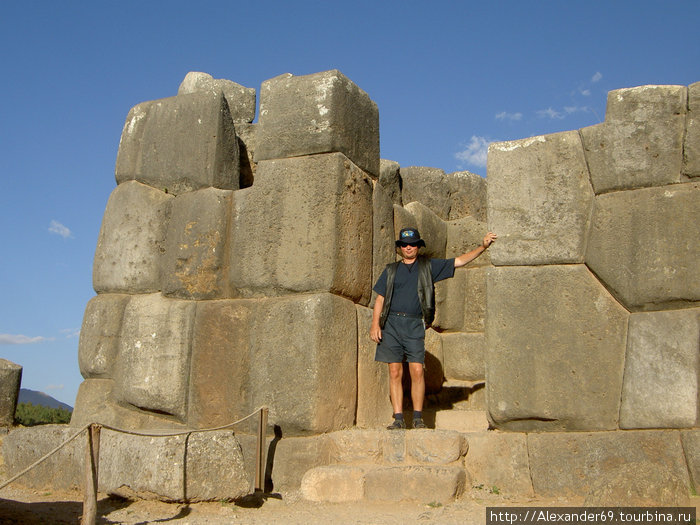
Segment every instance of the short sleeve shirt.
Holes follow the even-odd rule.
[[[417,261],[411,264],[399,263],[396,274],[390,308],[390,313],[399,312],[417,315],[421,316],[422,312],[418,296],[418,266]],[[430,259],[433,282],[437,282],[454,276],[454,258],[449,259]],[[387,272],[385,267],[373,289],[379,295],[386,297]]]

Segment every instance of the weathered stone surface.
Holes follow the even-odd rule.
[[[696,219],[700,214],[700,181],[663,187],[611,193],[598,196],[595,203],[591,230],[586,255],[586,263],[626,306],[630,310],[669,309],[700,301],[700,230]]]
[[[80,333],[78,349],[78,360],[81,373],[84,378],[111,377],[118,349],[119,338],[124,310],[130,296],[123,294],[101,294],[92,298],[87,304]]]
[[[259,139],[255,155],[256,161],[334,152],[341,152],[362,169],[377,177],[379,173],[379,119],[378,108],[368,95],[340,72],[335,70],[305,76],[281,75],[262,83],[260,96]]]
[[[585,494],[592,489],[605,473],[610,473],[623,465],[648,464],[658,468],[668,468],[673,475],[683,481],[686,488],[690,486],[681,440],[677,431],[627,431],[629,432],[559,433],[533,433],[528,435],[528,446],[533,487],[537,495],[548,496],[565,496]],[[644,483],[646,469],[632,470],[627,472],[633,478],[627,478],[627,483]],[[648,490],[663,488],[654,486],[650,483],[659,478],[649,479]]]
[[[583,265],[489,268],[488,275],[489,294],[486,321],[487,349],[485,358],[488,411],[497,428],[521,431],[546,430],[600,430],[617,428],[622,383],[628,314],[610,295]]]
[[[428,208],[442,220],[449,220],[450,203],[449,186],[446,180],[446,175],[444,171],[438,168],[422,167],[414,167],[402,167],[400,171],[402,183],[402,198],[404,205],[413,202],[419,202]]]
[[[443,330],[462,331],[464,327],[465,300],[466,300],[465,290],[467,277],[466,268],[459,268],[455,270],[453,278],[437,282],[434,286],[435,290],[435,297],[436,311],[433,325],[436,329]]]
[[[686,430],[680,432],[683,450],[685,454],[685,457],[691,482],[696,491],[700,488],[700,430]]]
[[[93,268],[93,287],[99,293],[107,292],[116,293],[144,293],[160,291],[160,259],[164,244],[171,196],[137,182],[131,181],[119,185],[111,194],[107,204],[98,239]]]
[[[643,86],[612,91],[608,92],[606,119],[604,123],[582,129],[581,132],[592,182],[596,194],[617,190],[656,186],[679,182],[682,165],[682,152],[686,113],[687,89],[683,86]]]
[[[396,257],[393,204],[384,186],[379,183],[375,183],[373,194],[373,234],[372,279],[371,284],[374,285],[384,269],[386,265],[395,261]],[[373,299],[377,296],[374,291],[372,294]],[[373,307],[373,300],[369,305]]]
[[[330,458],[331,462],[336,463],[378,463],[382,461],[383,442],[386,434],[385,430],[365,430],[351,429],[342,431],[334,432],[328,435],[331,453]]]
[[[252,186],[254,182],[257,165],[254,159],[254,154],[257,142],[257,134],[258,124],[246,123],[240,123],[236,125],[236,132],[238,141],[240,165],[239,182],[240,188],[246,188]]]
[[[474,486],[482,485],[489,488],[497,487],[505,495],[513,495],[530,497],[534,495],[530,473],[527,443],[527,435],[522,433],[475,432],[467,435],[469,449],[465,461],[465,468]]]
[[[427,429],[407,433],[406,438],[406,447],[408,456],[412,460],[422,464],[447,464],[457,462],[467,453],[468,447],[468,443],[465,437],[458,432],[429,430]]]
[[[570,131],[515,141],[494,143],[489,147],[488,164],[488,217],[490,229],[500,234],[498,242],[489,250],[494,265],[525,265],[579,263],[583,261],[588,223],[593,197],[579,132]]]
[[[445,175],[445,180],[448,186],[450,207],[447,219],[454,220],[470,216],[477,220],[485,223],[487,219],[487,188],[486,179],[477,174],[466,171],[460,171]]]
[[[251,359],[255,359],[250,350],[252,316],[256,313],[250,301],[230,300],[197,302],[193,336],[191,366],[189,378],[188,425],[197,428],[211,428],[226,425],[247,416],[253,408],[243,402],[251,396],[249,376],[251,365]],[[242,426],[235,429],[240,430],[248,427]],[[250,427],[251,433],[256,430]]]
[[[377,182],[385,189],[385,191],[390,198],[393,204],[401,206],[402,204],[400,166],[397,162],[380,158],[380,174]]]
[[[115,372],[116,400],[142,409],[172,415],[182,421],[186,415],[188,380],[192,331],[196,306],[194,302],[163,298],[159,293],[133,296],[126,306],[123,319],[119,350],[114,368]]]
[[[375,354],[377,345],[369,337],[373,310],[357,305],[358,339],[357,386],[358,397],[357,402],[357,411],[355,425],[361,428],[376,428],[386,426],[391,419],[392,411],[389,390],[388,368],[386,364],[374,361]]]
[[[632,314],[630,318],[620,414],[620,428],[687,428],[695,425],[697,412],[698,386],[698,351],[700,347],[700,308],[686,310]]]
[[[206,299],[221,298],[227,295],[228,280],[226,274],[228,229],[231,207],[232,191],[208,188],[176,196],[171,203],[171,213],[166,235],[165,252],[161,267],[161,277],[163,295],[186,299]]]
[[[443,346],[445,370],[445,376],[449,379],[454,379],[468,381],[473,381],[484,379],[485,375],[484,361],[485,343],[485,338],[483,333],[470,333],[456,332],[454,333],[445,333],[441,334]]]
[[[271,478],[269,482],[270,491],[280,492],[288,492],[300,489],[303,477],[306,472],[316,467],[330,464],[330,453],[329,438],[325,435],[286,438],[283,433],[279,439],[275,439],[268,450],[268,465],[271,465]],[[272,450],[272,458],[269,457]]]
[[[692,505],[689,498],[688,481],[686,476],[680,476],[665,465],[643,461],[618,466],[609,471],[603,472],[600,477],[594,480],[584,500],[584,506],[609,507],[617,506],[622,502],[627,506],[645,507],[649,506],[666,507],[687,507]]]
[[[375,469],[368,472],[365,477],[365,499],[377,501],[424,501],[426,493],[430,495],[430,502],[448,503],[463,493],[466,482],[466,475],[463,468],[456,466],[395,466]]]
[[[364,477],[369,468],[365,466],[328,465],[314,468],[306,472],[303,476],[301,484],[301,493],[304,499],[320,502],[322,501],[335,503],[357,501],[362,500],[364,495]]]
[[[686,131],[683,152],[683,174],[692,177],[696,177],[700,176],[700,81],[688,86],[688,112],[686,124]]]
[[[123,130],[116,165],[116,181],[120,183],[130,180],[136,180],[172,194],[178,194],[210,186],[225,189],[239,189],[239,149],[229,107],[222,93],[208,92],[199,92],[139,104],[130,111]]]
[[[435,413],[435,428],[442,430],[450,430],[465,433],[482,432],[488,430],[490,426],[486,413],[482,410],[456,409],[440,410]]]
[[[188,72],[179,87],[178,91],[178,95],[203,92],[208,93],[223,94],[228,104],[232,119],[236,123],[252,123],[255,117],[256,101],[256,90],[253,88],[248,88],[226,79],[214,79],[211,75],[201,72]]]
[[[445,379],[443,345],[441,335],[431,328],[427,328],[425,335],[425,357],[424,370],[425,388],[426,394],[430,394],[439,392]],[[406,386],[410,384],[408,370],[404,368],[404,382]]]
[[[450,221],[445,223],[447,235],[446,250],[446,257],[455,257],[464,254],[481,245],[482,245],[484,236],[488,233],[488,228],[485,222],[480,221],[470,216]],[[469,264],[469,268],[491,265],[490,248]]]
[[[408,204],[404,208],[394,205],[394,229],[397,238],[401,229],[409,227],[418,228],[421,238],[425,241],[426,246],[420,249],[420,253],[429,257],[440,258],[445,258],[445,251],[447,239],[447,232],[446,223],[433,213],[430,209],[420,202],[415,201]]]
[[[464,311],[464,325],[463,330],[467,332],[483,332],[485,328],[486,305],[487,299],[487,268],[468,268],[465,271],[465,281],[464,296],[465,300]]]
[[[245,404],[247,412],[264,405],[270,408],[269,423],[280,426],[284,434],[329,432],[352,426],[355,418],[357,395],[357,331],[356,308],[352,302],[332,294],[315,294],[254,301],[255,309],[251,316],[249,349],[251,367],[249,371],[251,394]]]
[[[304,292],[333,292],[365,305],[370,299],[372,262],[372,186],[370,178],[340,153],[261,162],[258,166],[255,186],[235,192],[230,259],[230,279],[234,294],[240,296],[270,296]]]
[[[9,427],[13,425],[21,383],[22,371],[22,367],[10,361],[4,359],[0,359],[0,427]]]

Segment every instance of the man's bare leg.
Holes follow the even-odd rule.
[[[403,388],[402,384],[403,368],[403,363],[388,363],[389,371],[390,393],[390,397],[394,414],[398,414],[403,412]]]
[[[425,381],[423,363],[410,362],[409,365],[409,370],[411,378],[411,394],[413,405],[413,410],[416,412],[422,412],[425,394]]]

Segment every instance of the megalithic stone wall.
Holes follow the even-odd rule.
[[[512,430],[602,430],[642,428],[684,428],[697,426],[700,337],[700,229],[699,134],[700,83],[686,86],[648,86],[610,91],[605,123],[579,130],[491,145],[488,158],[488,208],[490,229],[499,233],[499,240],[490,251],[494,268],[488,270],[486,381],[488,411],[494,427]]]
[[[227,424],[266,404],[270,409],[270,424],[279,425],[285,434],[322,433],[352,426],[357,418],[358,308],[366,308],[370,300],[373,256],[373,184],[379,176],[378,110],[371,98],[337,70],[301,77],[285,75],[262,84],[260,122],[254,125],[255,91],[202,73],[189,73],[175,97],[141,103],[128,112],[115,165],[117,185],[107,204],[95,257],[93,279],[97,295],[87,304],[79,346],[80,369],[85,379],[80,388],[72,421],[73,426],[93,421],[131,428],[204,428]]]

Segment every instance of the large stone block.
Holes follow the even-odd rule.
[[[78,360],[81,373],[84,378],[112,377],[113,366],[117,355],[123,314],[129,296],[124,294],[101,294],[92,298],[87,304],[80,333],[78,349]]]
[[[446,257],[456,257],[482,245],[484,236],[488,233],[488,227],[486,223],[468,215],[467,217],[450,221],[446,223],[447,238],[446,245]],[[491,249],[489,249],[469,264],[469,268],[490,265],[491,261],[490,253]]]
[[[502,433],[485,431],[469,433],[467,437],[469,448],[465,462],[465,468],[474,486],[497,487],[505,496],[519,496],[530,497],[534,495],[530,473],[527,442],[527,435],[523,433]]]
[[[333,70],[304,76],[282,75],[263,82],[260,95],[259,140],[255,155],[256,161],[334,152],[341,152],[359,167],[375,176],[379,177],[379,115],[377,106],[364,91],[337,70]]]
[[[373,241],[372,272],[372,285],[374,285],[387,264],[394,262],[396,259],[396,252],[395,243],[396,237],[394,233],[394,211],[392,202],[384,186],[379,183],[375,183],[373,194]],[[373,291],[373,297],[376,295]]]
[[[228,255],[227,251],[228,229],[231,209],[232,191],[208,188],[179,195],[173,199],[171,205],[171,213],[166,235],[165,251],[161,267],[161,277],[163,295],[187,299],[209,299],[226,297],[228,288],[227,267]]]
[[[235,296],[271,296],[291,293],[328,291],[342,295],[362,304],[367,304],[370,298],[372,262],[372,184],[370,178],[340,153],[267,161],[258,164],[255,186],[236,192],[234,200],[230,263],[230,280]]]
[[[93,287],[99,293],[107,292],[118,293],[148,293],[160,290],[160,264],[161,254],[165,247],[165,234],[169,212],[169,204],[173,196],[149,187],[138,182],[131,181],[119,185],[111,194],[107,204],[98,239],[93,268]]]
[[[239,185],[239,148],[229,107],[222,92],[207,91],[188,94],[143,103],[136,106],[130,111],[123,130],[116,162],[116,181],[120,183],[130,180],[136,180],[172,194],[178,194],[210,186],[225,189],[237,189]]]
[[[22,371],[22,367],[10,361],[4,359],[0,359],[0,427],[9,427],[14,425],[14,421],[18,397],[21,384]]]
[[[620,428],[685,428],[694,426],[696,422],[698,391],[698,351],[700,347],[700,308],[685,310],[634,314],[630,317],[620,416]]]
[[[700,176],[700,82],[696,82],[688,87],[688,112],[686,124],[686,131],[683,152],[683,174],[690,177],[696,177]]]
[[[160,294],[134,295],[126,306],[123,319],[119,350],[114,368],[117,401],[145,410],[174,416],[182,422],[186,414],[191,342],[196,303],[189,301],[163,298]]]
[[[445,172],[439,168],[419,167],[402,167],[400,173],[402,184],[402,200],[405,205],[412,202],[419,202],[428,208],[442,220],[448,220],[450,209],[450,189]]]
[[[684,86],[642,86],[608,92],[606,119],[604,123],[582,129],[581,134],[584,145],[592,183],[596,194],[617,190],[656,186],[679,182],[682,165],[682,153],[686,114],[687,90]]]
[[[253,88],[248,88],[226,79],[214,79],[211,75],[201,72],[188,72],[179,87],[178,91],[178,95],[194,93],[208,93],[223,94],[227,102],[232,119],[236,124],[241,123],[252,123],[255,117],[256,103],[256,90]]]
[[[624,465],[649,465],[658,469],[667,468],[676,476],[684,481],[686,492],[690,485],[684,454],[678,431],[628,431],[630,432],[558,433],[533,433],[528,435],[528,447],[532,480],[535,493],[542,496],[581,496],[592,490],[597,482],[606,474]],[[643,482],[647,472],[646,467],[629,471],[630,478],[623,480],[626,484],[632,484],[636,481]]]
[[[556,430],[600,430],[617,428],[625,352],[628,314],[583,265],[490,268],[488,272],[488,296],[486,322],[486,383],[489,414],[497,428],[521,431]]]
[[[401,229],[409,227],[417,228],[419,230],[421,237],[427,245],[421,249],[421,253],[429,257],[440,258],[445,258],[445,253],[447,238],[447,230],[446,223],[443,221],[425,205],[417,201],[413,201],[402,208],[398,206],[394,205],[394,230],[398,239],[398,233]]]
[[[252,394],[252,386],[250,382],[251,361],[256,362],[250,350],[250,342],[253,335],[251,329],[255,313],[254,304],[247,300],[221,300],[197,302],[192,348],[192,355],[189,381],[188,424],[196,428],[210,428],[222,426],[238,420],[248,415],[252,409],[247,402]],[[252,433],[256,429],[236,426],[236,430],[247,429]]]
[[[384,188],[386,193],[390,196],[392,203],[398,205],[402,205],[402,200],[401,189],[402,185],[400,173],[400,165],[394,161],[384,159],[380,159],[380,173],[377,182]]]
[[[358,396],[357,403],[356,426],[363,428],[374,428],[383,427],[391,420],[392,410],[390,399],[388,369],[386,364],[374,361],[375,354],[377,345],[369,338],[369,334],[372,318],[372,310],[361,306],[357,306],[358,339],[357,388]]]
[[[397,466],[393,467],[385,467],[369,471],[365,477],[365,499],[379,501],[417,501],[425,503],[432,503],[436,502],[445,503],[452,501],[463,493],[467,481],[464,469],[458,466]],[[425,494],[430,494],[430,502],[425,501]]]
[[[270,468],[270,479],[266,481],[270,492],[291,492],[300,489],[304,475],[307,471],[330,463],[331,446],[329,442],[329,437],[325,434],[316,436],[287,438],[284,433],[279,434],[271,443],[268,454],[268,464]]]
[[[467,276],[465,268],[456,268],[453,279],[448,279],[435,283],[435,297],[436,311],[433,326],[437,329],[441,330],[462,331],[464,328],[465,291]]]
[[[488,164],[488,197],[489,229],[499,235],[499,241],[490,249],[491,261],[496,265],[527,265],[579,263],[583,261],[589,217],[593,199],[593,194],[579,134],[576,130],[514,141],[494,143],[489,147]]]
[[[611,193],[596,198],[585,262],[623,303],[629,310],[670,309],[700,301],[700,229],[697,219],[700,214],[700,181],[663,187]]]
[[[484,363],[485,341],[484,333],[467,333],[457,332],[455,333],[441,333],[443,345],[445,368],[445,376],[449,379],[454,379],[468,381],[475,381],[484,379],[485,375]]]
[[[301,493],[305,500],[320,502],[324,501],[336,503],[342,503],[362,500],[364,495],[364,476],[368,470],[368,466],[336,465],[328,465],[314,468],[306,472],[303,476],[301,486]]]
[[[445,175],[445,180],[448,186],[450,207],[447,219],[454,220],[470,216],[477,220],[485,223],[487,219],[487,188],[486,179],[477,174],[466,171],[460,171]]]

